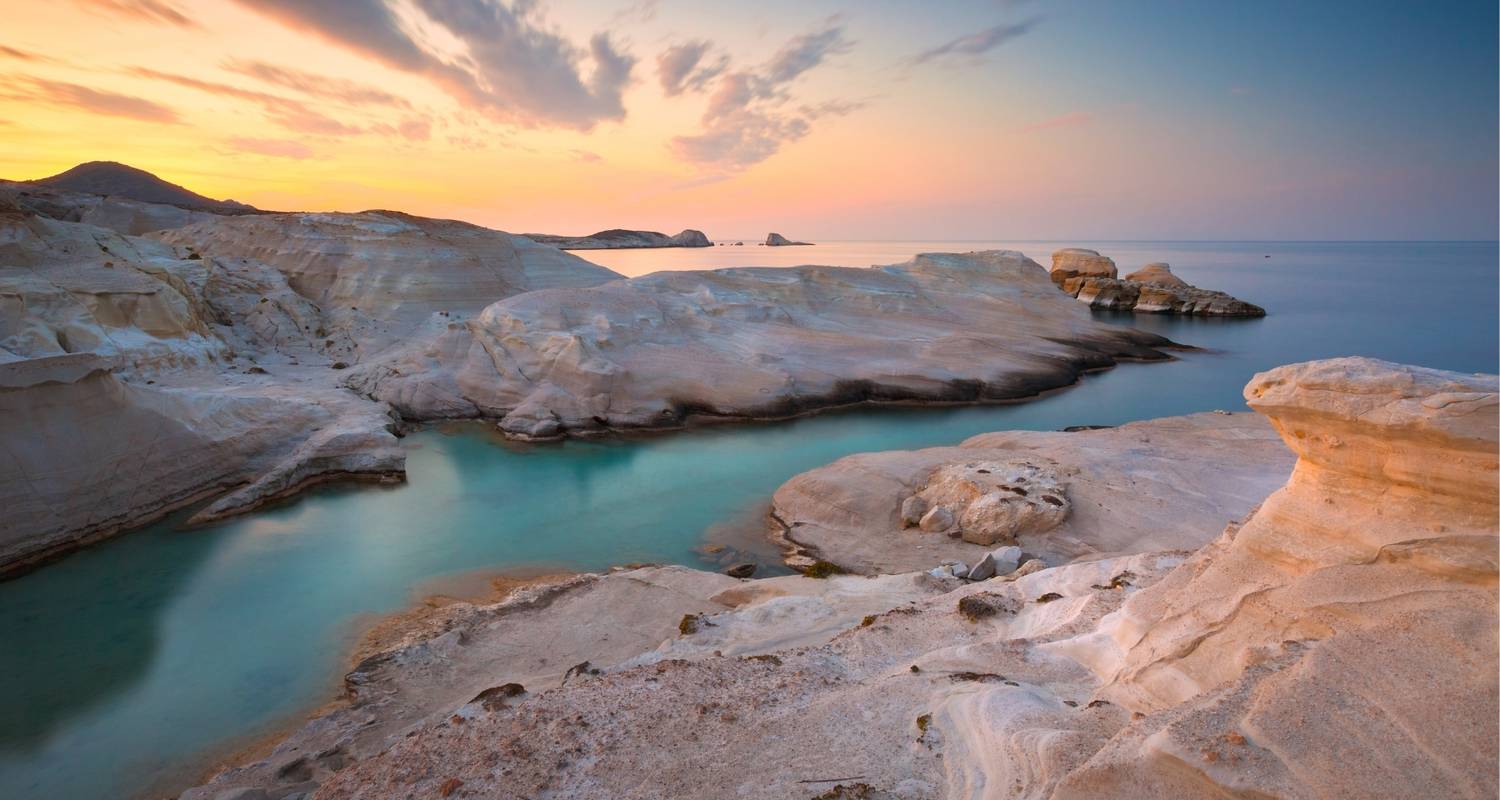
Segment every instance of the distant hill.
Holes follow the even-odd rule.
[[[120,197],[143,202],[175,206],[180,208],[224,214],[256,213],[256,208],[230,200],[215,200],[195,193],[183,187],[168,182],[146,171],[115,162],[97,161],[81,164],[57,175],[27,182],[56,190]]]
[[[548,244],[568,250],[691,247],[710,247],[714,244],[700,230],[686,229],[673,237],[659,232],[618,229],[609,229],[586,236],[566,236],[530,233],[523,235],[539,243]]]

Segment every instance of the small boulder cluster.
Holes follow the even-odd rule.
[[[999,577],[1020,577],[1046,567],[1039,559],[1027,559],[1019,546],[1005,546],[985,554],[972,567],[960,560],[946,560],[939,566],[929,571],[928,574],[939,578],[957,578],[970,581],[981,581]]]
[[[1064,488],[1053,471],[1030,461],[976,461],[939,467],[920,490],[902,501],[900,515],[903,527],[915,527],[926,533],[942,533],[982,546],[1013,542],[1021,534],[1043,532],[1055,527],[1065,519],[1070,507]]]

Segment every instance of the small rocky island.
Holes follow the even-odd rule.
[[[713,242],[700,230],[686,229],[675,235],[670,236],[659,232],[618,229],[609,229],[585,236],[564,236],[544,234],[522,234],[533,241],[554,246],[564,250],[586,250],[713,247]]]
[[[1173,274],[1168,264],[1160,262],[1152,263],[1121,279],[1114,261],[1094,250],[1082,248],[1066,248],[1053,252],[1050,277],[1062,290],[1094,308],[1153,313],[1229,317],[1260,317],[1265,315],[1265,309],[1221,292],[1195,287]]]
[[[764,243],[765,246],[810,246],[814,243],[797,241],[792,241],[787,239],[779,233],[771,232]]]

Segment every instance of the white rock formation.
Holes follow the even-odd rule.
[[[193,799],[240,787],[316,792],[323,799],[469,793],[484,796],[673,796],[938,798],[1492,797],[1497,783],[1497,597],[1496,380],[1350,359],[1286,367],[1257,377],[1246,392],[1300,456],[1294,475],[1246,522],[1188,559],[1171,552],[1083,560],[1048,569],[1025,566],[1012,579],[966,584],[918,575],[738,582],[686,616],[662,645],[633,658],[613,654],[549,692],[491,693],[467,703],[457,690],[422,695],[421,683],[506,681],[554,651],[544,636],[564,639],[547,670],[614,645],[550,617],[542,601],[489,630],[492,611],[474,609],[352,672],[357,720],[341,723],[338,710],[298,733],[266,761],[223,775]],[[604,591],[575,619],[636,635],[639,614],[652,626],[701,595],[682,576],[668,592],[631,585],[638,599]],[[375,732],[368,738],[338,738],[359,724]],[[494,648],[514,638],[536,646]]]
[[[428,219],[390,211],[372,211],[355,214],[286,214],[225,217],[152,235],[160,240],[227,263],[244,261],[267,266],[283,276],[290,290],[317,308],[327,328],[347,331],[355,349],[355,361],[404,340],[436,314],[469,315],[502,298],[537,289],[583,288],[620,278],[619,274],[527,238],[456,221]]]
[[[1153,334],[1095,323],[1084,309],[1056,291],[1039,265],[1013,251],[922,255],[905,264],[871,269],[821,267],[728,269],[702,272],[663,272],[581,290],[531,292],[491,305],[471,320],[456,322],[384,359],[352,372],[349,386],[391,404],[407,419],[498,417],[502,431],[531,439],[600,428],[676,427],[692,416],[714,418],[775,418],[821,407],[868,401],[975,401],[1025,397],[1075,382],[1082,371],[1130,359],[1164,358],[1158,348],[1171,344]]]
[[[388,408],[339,386],[345,366],[424,325],[436,309],[475,310],[504,295],[540,286],[578,285],[610,280],[616,275],[551,248],[469,225],[380,214],[215,216],[155,240],[42,214],[34,195],[0,187],[0,442],[7,467],[0,470],[0,570],[14,568],[144,522],[182,505],[214,499],[194,519],[206,521],[251,508],[317,481],[351,477],[400,479],[404,460]],[[235,255],[241,248],[267,260]]]
[[[1016,535],[1024,549],[1053,563],[1088,555],[1196,548],[1208,542],[1226,523],[1243,515],[1286,478],[1294,460],[1270,426],[1256,415],[1211,413],[1133,423],[1118,428],[1072,432],[1005,432],[975,436],[959,446],[853,455],[792,478],[774,494],[771,519],[790,565],[802,567],[822,559],[857,573],[921,570],[950,557],[975,562],[997,542]],[[910,497],[936,510],[951,509],[964,538],[949,538],[909,527],[901,513]],[[966,515],[970,504],[995,492],[1022,517]],[[1005,465],[1026,464],[1024,484]],[[1006,484],[1027,490],[1026,496],[1002,489]],[[1054,496],[1061,505],[1048,504],[1041,496]]]

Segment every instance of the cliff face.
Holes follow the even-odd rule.
[[[1160,359],[1167,341],[1153,334],[1095,323],[1080,306],[1056,292],[1041,267],[1018,253],[997,251],[962,255],[928,254],[902,265],[873,269],[822,267],[665,272],[574,291],[535,291],[493,304],[477,315],[351,374],[350,386],[393,405],[406,418],[497,417],[504,431],[533,438],[607,427],[673,427],[691,417],[777,417],[812,408],[870,400],[980,400],[1024,397],[1074,382],[1084,369],[1108,366],[1127,358]]]
[[[1258,791],[1281,796],[1405,797],[1426,795],[1435,786],[1454,796],[1489,797],[1496,789],[1496,743],[1497,388],[1495,376],[1469,376],[1361,359],[1341,359],[1284,367],[1259,375],[1245,388],[1247,401],[1270,419],[1299,460],[1291,478],[1237,531],[1232,530],[1157,585],[1138,593],[1095,636],[1058,649],[1090,664],[1103,680],[1099,695],[1149,717],[1124,731],[1066,783],[1060,796],[1090,796],[1109,785],[1160,795],[1184,788]]]

